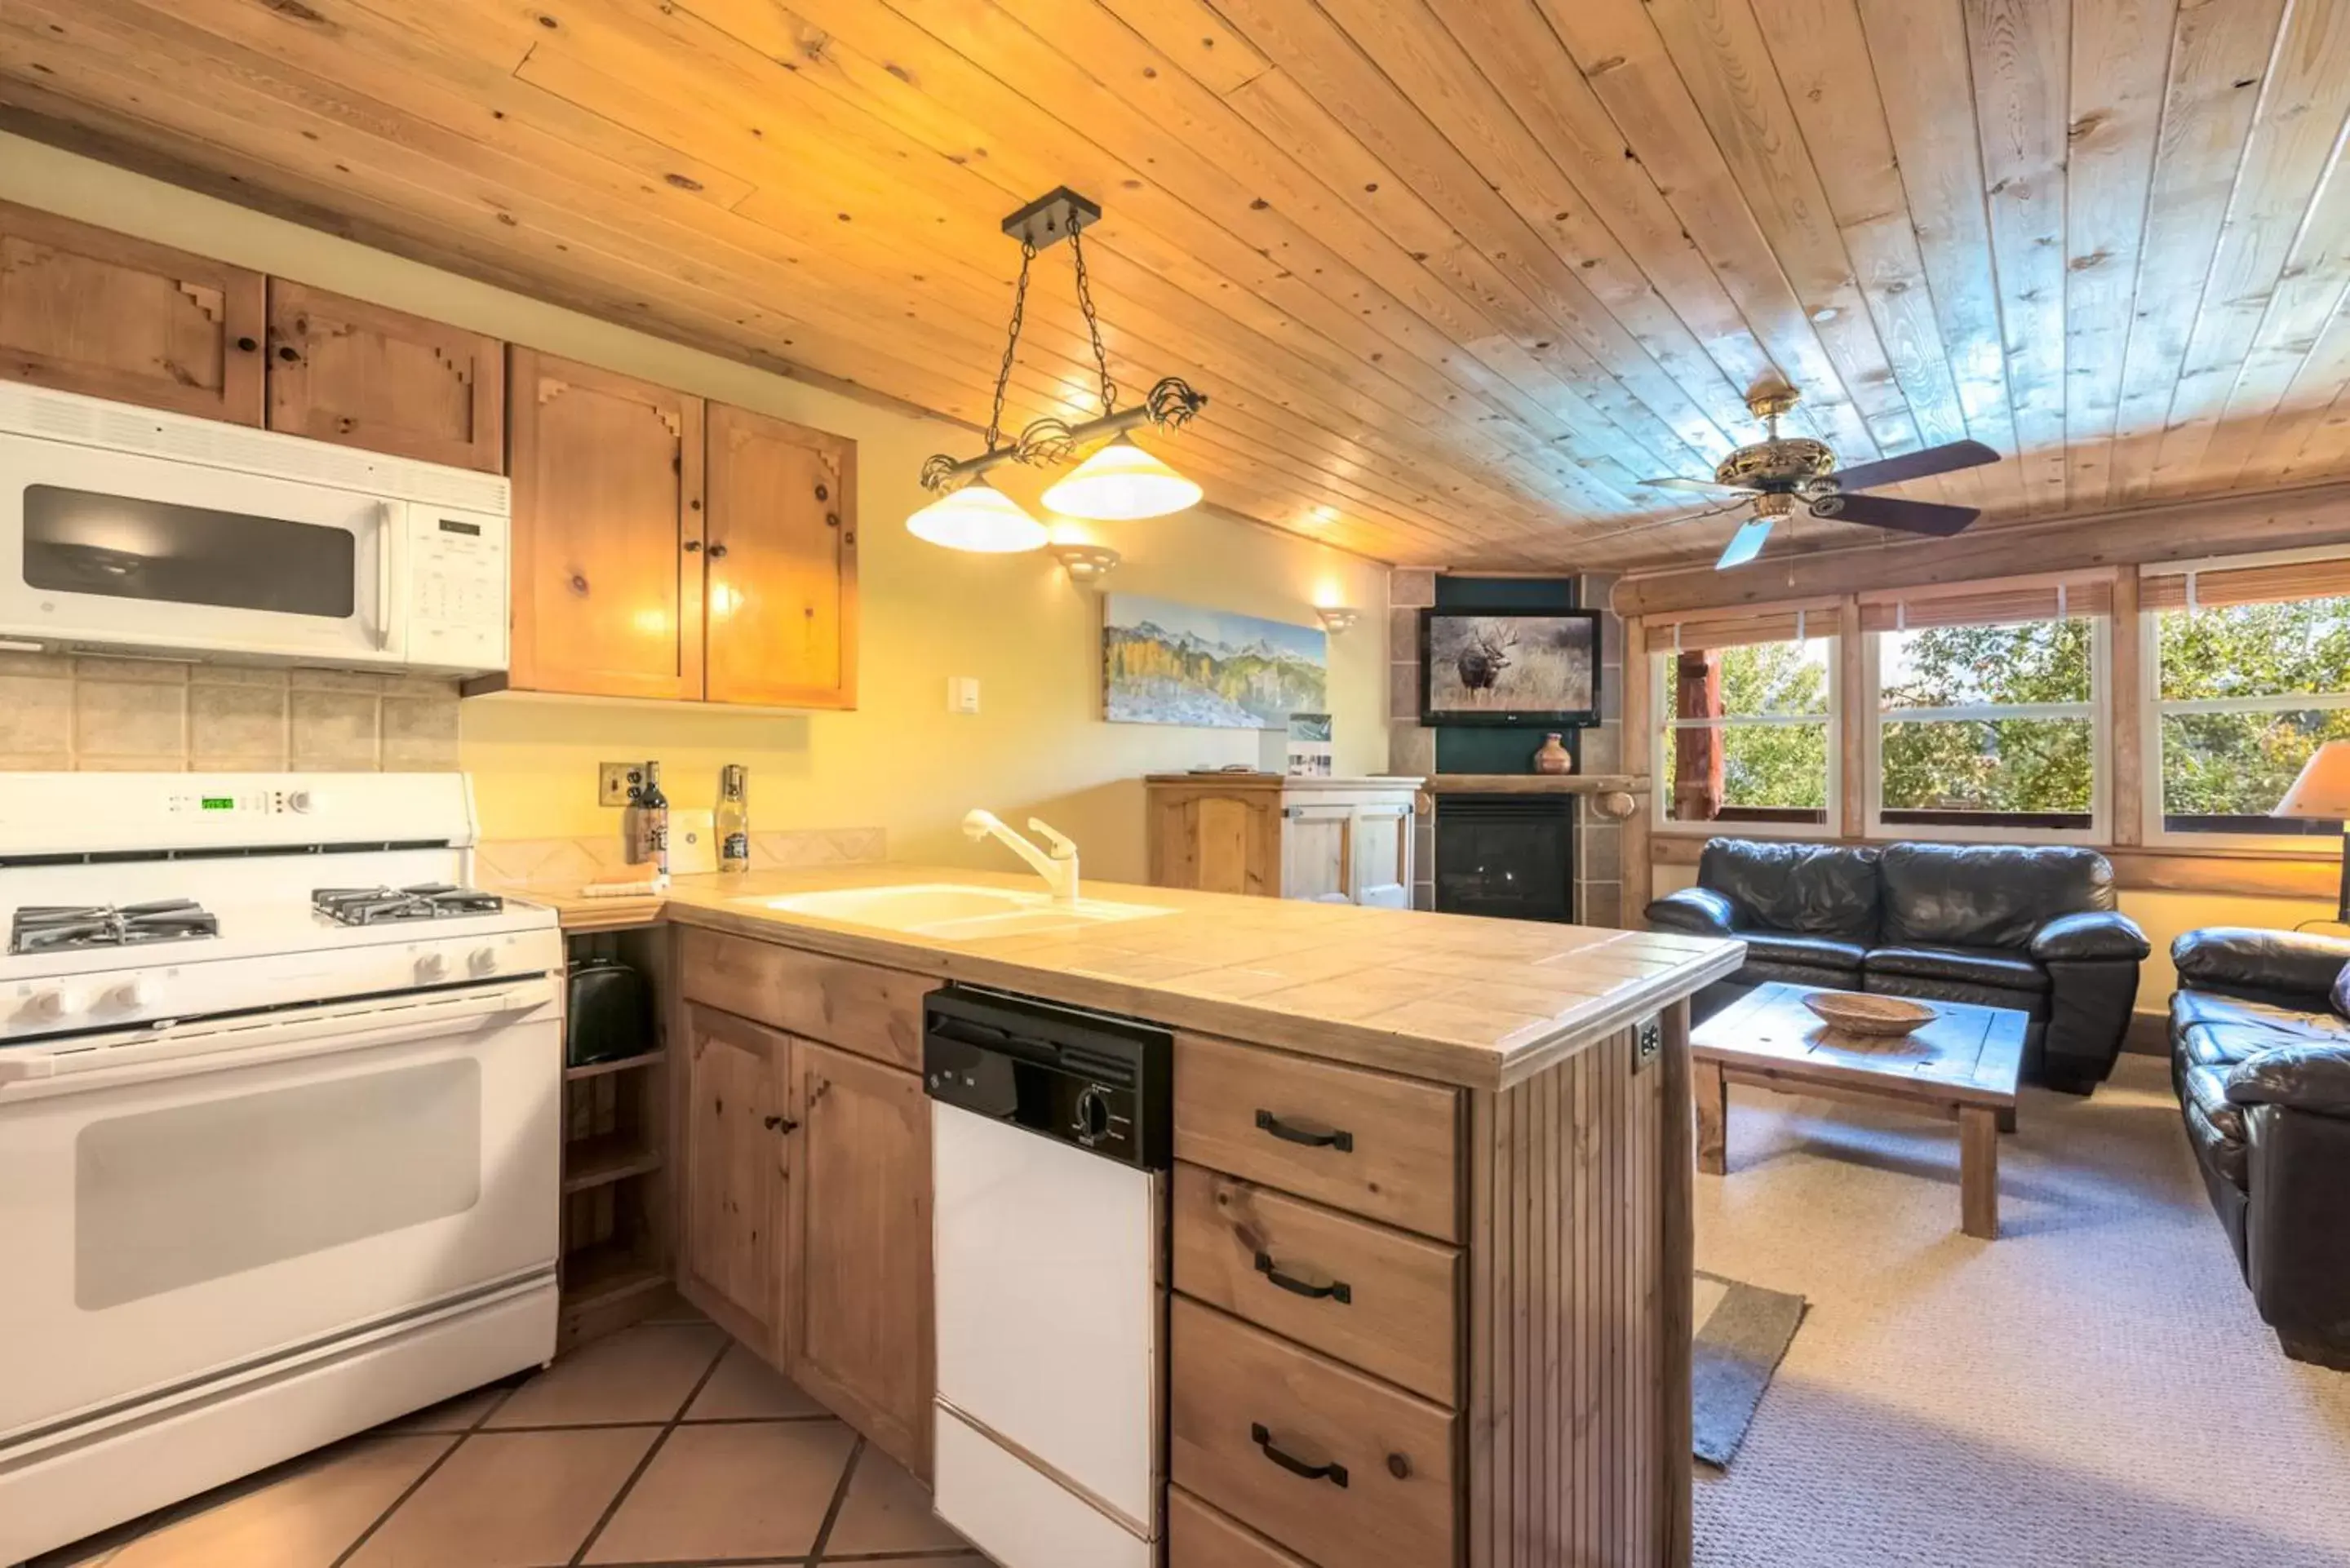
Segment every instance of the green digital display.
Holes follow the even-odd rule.
[[[235,803],[232,797],[203,797],[201,801],[202,809],[205,811],[224,811],[234,810]]]

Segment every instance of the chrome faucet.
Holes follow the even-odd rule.
[[[1039,819],[1031,816],[1027,826],[1049,842],[1049,853],[1014,830],[989,811],[973,808],[962,821],[962,830],[974,843],[993,836],[1029,864],[1045,882],[1055,900],[1073,903],[1078,898],[1079,878],[1077,849],[1073,841]]]

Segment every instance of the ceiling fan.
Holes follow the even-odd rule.
[[[1981,515],[1977,509],[1853,493],[1997,462],[2001,454],[1981,441],[1961,441],[1839,470],[1831,448],[1816,439],[1780,436],[1778,421],[1796,406],[1801,395],[1791,388],[1770,385],[1748,394],[1748,408],[1767,428],[1764,441],[1736,449],[1719,464],[1712,481],[1669,477],[1643,481],[1648,485],[1714,495],[1751,493],[1752,512],[1715,565],[1718,571],[1744,565],[1759,555],[1776,521],[1802,505],[1810,515],[1938,537],[1957,535]]]

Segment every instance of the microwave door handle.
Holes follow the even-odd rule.
[[[378,503],[379,526],[376,553],[377,577],[376,591],[377,625],[375,639],[378,651],[389,651],[393,636],[395,618],[391,599],[394,589],[394,574],[392,554],[396,511],[393,503],[386,501]]]

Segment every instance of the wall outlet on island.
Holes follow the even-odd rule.
[[[974,715],[980,712],[980,682],[976,677],[952,676],[948,679],[947,703],[948,711],[955,714]]]
[[[641,763],[598,763],[598,797],[600,805],[606,806],[625,806],[629,805],[629,790],[641,784],[643,777]]]

